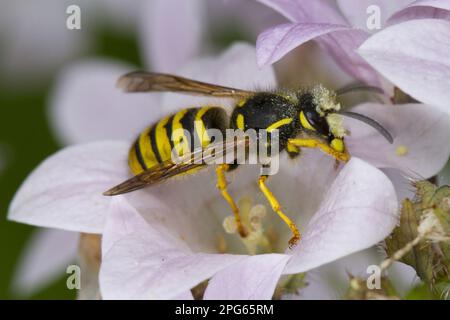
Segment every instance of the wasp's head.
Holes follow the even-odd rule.
[[[343,126],[341,117],[338,113],[341,108],[340,104],[337,102],[335,93],[327,89],[321,85],[317,85],[310,89],[298,93],[299,109],[300,110],[299,117],[300,123],[303,128],[313,131],[327,140],[330,146],[338,152],[345,152],[345,145],[343,139],[346,131]]]

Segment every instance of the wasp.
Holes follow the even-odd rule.
[[[277,129],[279,133],[279,152],[287,151],[290,157],[294,158],[298,156],[302,148],[317,148],[339,161],[346,162],[350,157],[344,142],[345,131],[340,120],[340,115],[356,118],[373,127],[391,143],[393,139],[389,132],[376,121],[361,114],[343,111],[336,98],[340,95],[352,90],[374,88],[368,86],[345,88],[339,91],[332,91],[319,84],[310,88],[293,91],[286,90],[266,91],[249,91],[202,82],[174,75],[136,71],[123,75],[117,82],[118,87],[127,92],[146,92],[165,91],[221,98],[232,98],[236,102],[230,116],[224,107],[216,106],[200,106],[181,110],[156,122],[141,133],[130,149],[128,161],[133,177],[105,192],[104,195],[112,196],[137,190],[166,180],[179,175],[194,172],[207,165],[205,156],[202,163],[192,163],[192,156],[212,147],[219,147],[223,153],[233,149],[239,141],[234,140],[231,145],[212,141],[207,133],[211,128],[223,132],[227,129],[245,130],[249,129],[270,131]],[[225,173],[236,168],[237,164],[224,163],[216,165],[217,187],[232,209],[240,236],[245,237],[248,233],[241,221],[238,207],[229,193]],[[290,247],[294,245],[300,240],[300,233],[295,223],[282,211],[280,203],[267,186],[268,175],[261,174],[258,179],[258,185],[271,207],[287,225],[293,234],[289,242]],[[201,145],[199,150],[189,145],[189,139],[178,128],[200,138]],[[172,151],[177,150],[181,155],[186,148],[190,150],[181,161],[172,161]]]

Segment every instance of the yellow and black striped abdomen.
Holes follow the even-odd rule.
[[[223,134],[228,126],[228,121],[225,110],[219,107],[203,107],[201,108],[194,108],[184,109],[174,114],[167,116],[142,132],[136,140],[129,152],[129,165],[132,172],[136,175],[161,163],[170,160],[172,156],[172,150],[176,150],[179,156],[190,150],[194,150],[196,146],[195,141],[203,147],[205,147],[211,142],[207,132],[208,129],[219,129]]]

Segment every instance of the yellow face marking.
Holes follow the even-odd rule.
[[[284,125],[290,124],[293,120],[293,118],[286,118],[279,120],[272,124],[268,127],[266,128],[267,132],[270,132],[274,130],[274,129],[278,129],[280,127]]]
[[[170,116],[166,117],[160,121],[158,123],[155,130],[156,144],[162,161],[169,160],[171,157],[171,150],[170,145],[169,138],[166,131],[165,126],[170,118]]]
[[[345,148],[345,146],[343,140],[338,138],[336,138],[331,141],[331,147],[335,150],[339,152],[344,152]]]
[[[238,128],[238,129],[243,130],[244,130],[245,127],[244,122],[244,116],[242,114],[238,114],[236,120],[236,124]]]
[[[175,149],[178,155],[180,156],[189,152],[189,149],[188,140],[184,133],[183,127],[180,121],[183,117],[188,111],[188,109],[187,109],[179,111],[175,116],[174,116],[172,124],[172,136],[171,138],[173,142],[174,146]]]
[[[397,145],[396,151],[396,155],[399,156],[405,156],[409,151],[408,147],[407,147],[404,145],[399,145],[398,147]]]
[[[308,121],[303,111],[301,111],[300,114],[300,122],[303,127],[310,130],[315,131],[317,130],[308,122]]]
[[[202,120],[203,115],[211,108],[209,107],[204,107],[197,112],[194,124],[195,124],[195,129],[198,136],[201,140],[201,145],[202,147],[206,147],[210,142],[210,138],[206,130],[206,128],[203,121]]]

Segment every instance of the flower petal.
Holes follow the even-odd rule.
[[[142,12],[140,30],[140,37],[143,43],[144,54],[147,64],[152,70],[162,72],[176,72],[178,68],[194,57],[198,55],[201,49],[202,39],[202,30],[204,30],[204,21],[205,15],[204,8],[204,4],[202,0],[193,0],[189,1],[181,0],[154,0],[146,2]]]
[[[376,29],[372,30],[367,27],[367,22],[370,16],[375,14],[371,6],[375,6],[379,8],[380,28],[384,27],[387,19],[396,12],[410,4],[414,0],[398,0],[394,1],[390,0],[361,0],[355,1],[341,0],[337,0],[338,7],[350,23],[353,26],[368,32],[379,31]]]
[[[282,1],[264,0],[258,0],[284,15],[292,21],[301,24],[322,24],[327,25],[332,24],[346,27],[349,29],[340,32],[336,32],[322,36],[317,39],[331,55],[340,66],[348,73],[360,81],[373,85],[380,86],[379,80],[374,70],[362,59],[355,52],[356,48],[367,38],[368,34],[362,30],[352,29],[346,20],[330,2],[326,1],[304,1],[286,0]],[[258,38],[258,61],[260,65],[277,61],[289,51],[306,41],[315,37],[305,37],[300,27],[296,36],[292,35],[286,36],[285,44],[281,48],[280,53],[273,55],[277,59],[269,59],[272,54],[267,53],[271,51],[278,51],[273,45],[279,43],[281,39],[279,37],[283,30],[276,29],[286,25],[280,25],[267,30]],[[259,53],[260,49],[259,43],[261,37],[267,44],[267,49],[263,49],[262,53]],[[287,34],[285,29],[283,34]]]
[[[115,139],[132,140],[144,128],[160,117],[164,112],[159,103],[158,96],[150,94],[128,94],[115,87],[115,83],[120,76],[134,69],[135,67],[106,60],[91,60],[74,63],[65,68],[60,75],[50,101],[49,116],[58,138],[65,144],[88,142],[96,140]]]
[[[222,224],[225,214],[231,214],[229,206],[216,189],[216,180],[214,168],[209,168],[188,176],[183,179],[174,178],[157,185],[138,191],[127,194],[126,198],[133,206],[146,220],[152,226],[159,225],[170,230],[175,237],[180,238],[193,250],[197,252],[217,252],[218,235],[225,233]],[[239,182],[244,174],[244,178],[250,175],[247,171],[240,173]],[[233,190],[236,184],[234,180],[232,186]],[[228,176],[230,181],[232,176]]]
[[[396,24],[404,21],[416,19],[424,19],[428,18],[441,19],[450,21],[450,5],[449,1],[445,0],[417,0],[402,10],[397,12],[388,19],[388,24]]]
[[[331,4],[330,1],[324,0],[304,0],[300,1],[296,0],[257,0],[260,2],[280,13],[293,22],[312,23],[318,23],[323,22],[334,24],[346,24],[346,20],[339,12],[336,7]]]
[[[374,167],[357,158],[352,158],[339,174],[328,191],[320,208],[310,221],[300,243],[292,251],[293,256],[287,265],[284,273],[296,273],[306,271],[371,246],[382,240],[390,233],[397,223],[397,201],[393,185],[383,173]]]
[[[289,52],[298,46],[312,39],[328,33],[343,30],[350,30],[350,28],[344,25],[339,25],[319,23],[286,23],[270,28],[259,35],[257,41],[257,56],[258,64],[262,66],[276,62]]]
[[[361,45],[368,36],[365,32],[343,25],[338,25],[319,23],[287,23],[270,28],[259,35],[257,41],[257,57],[259,65],[265,65],[274,63],[298,46],[312,39],[316,39],[326,50],[343,70],[357,79],[361,81],[375,85],[379,85],[379,81],[375,72],[355,51],[357,47]]]
[[[350,276],[368,277],[366,270],[369,265],[378,264],[382,261],[374,248],[370,248],[352,254],[317,268],[306,273],[305,281],[308,285],[304,288],[300,288],[297,296],[287,297],[293,299],[303,299],[310,300],[314,299],[323,300],[333,300],[342,299],[348,289]]]
[[[316,83],[320,83],[329,88],[340,88],[344,84],[350,83],[354,82],[354,78],[344,71],[328,53],[322,48],[318,42],[314,41],[308,41],[285,56],[276,65],[280,83],[284,86],[293,88],[301,86],[307,86]],[[301,70],[301,72],[292,72],[292,70]]]
[[[282,296],[282,299],[319,300],[334,300],[343,298],[348,289],[350,276],[355,276],[363,278],[367,278],[371,273],[366,272],[369,266],[378,265],[384,260],[385,254],[380,252],[380,248],[373,247],[368,249],[358,252],[317,268],[306,273],[305,281],[308,285],[299,289],[298,294]],[[414,283],[417,282],[417,275],[413,268],[402,263],[395,262],[388,271],[389,279],[398,293],[402,296],[413,287]]]
[[[444,113],[428,105],[418,104],[388,105],[373,103],[368,103],[357,106],[353,110],[376,120],[390,131],[394,138],[394,143],[390,144],[375,130],[362,122],[351,119],[345,119],[351,134],[346,140],[350,153],[354,156],[364,159],[376,167],[399,169],[409,177],[420,179],[428,178],[440,171],[447,161],[450,153],[450,117]]]
[[[175,297],[174,300],[194,300],[194,298],[191,291],[189,290],[188,290]]]
[[[405,198],[414,199],[415,191],[411,183],[411,181],[406,175],[401,173],[399,170],[386,168],[382,170],[388,177],[393,184],[396,191],[398,201],[400,206]]]
[[[300,229],[300,231],[304,231],[308,222],[318,210],[325,194],[339,173],[336,169],[334,159],[322,153],[318,150],[310,149],[304,149],[299,159],[289,159],[286,153],[280,159],[280,171],[275,175],[269,178],[267,184],[270,189],[278,198],[282,206],[284,211],[297,225]],[[271,212],[270,206],[267,206],[268,214],[267,219],[271,219],[270,224],[278,228],[273,230],[277,233],[278,241],[271,245],[276,246],[274,251],[283,251],[288,247],[288,242],[292,235],[286,225],[276,214]],[[267,200],[263,199],[259,201],[266,206]],[[255,194],[261,192],[256,189]]]
[[[103,257],[100,275],[100,282],[101,294],[104,299],[171,299],[177,297],[214,274],[232,264],[240,261],[247,256],[220,254],[193,253],[180,238],[174,236],[171,230],[164,227],[162,223],[149,225],[124,198],[119,196],[114,198],[105,231],[105,247],[110,249],[102,253]],[[111,243],[111,239],[117,239]]]
[[[357,54],[356,49],[367,39],[368,35],[366,32],[356,29],[351,30],[337,31],[337,32],[324,35],[318,38],[318,42],[322,45],[340,66],[345,71],[356,79],[360,81],[374,86],[381,87],[381,84],[378,76],[375,70],[368,64]]]
[[[218,300],[268,300],[272,298],[275,288],[283,270],[290,257],[290,256],[282,254],[263,254],[261,255],[251,256],[220,271],[210,280],[204,295],[203,299]]]
[[[404,91],[418,100],[435,106],[450,114],[448,103],[450,99],[450,55],[450,22],[432,19],[409,21],[389,27],[371,37],[357,50],[374,68]]]
[[[127,178],[128,174],[128,168],[126,162],[129,145],[124,142],[101,142],[70,147],[66,148],[46,159],[43,163],[39,165],[25,181],[16,193],[10,205],[8,219],[16,221],[39,226],[59,228],[73,231],[93,233],[101,233],[104,225],[105,213],[109,206],[110,198],[102,195],[104,191]]]
[[[12,287],[13,292],[22,296],[29,296],[49,285],[54,281],[64,274],[68,265],[75,263],[78,246],[78,242],[79,234],[77,233],[53,229],[38,229],[32,235],[23,251],[14,276]]]

